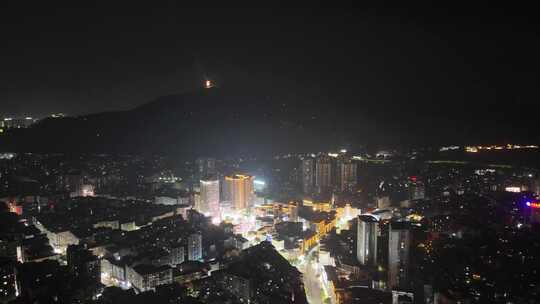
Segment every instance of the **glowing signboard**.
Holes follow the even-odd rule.
[[[533,202],[529,201],[525,203],[527,204],[526,205],[532,208],[536,209],[540,209],[540,202],[538,201]]]

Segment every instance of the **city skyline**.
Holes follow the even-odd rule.
[[[0,82],[0,303],[163,304],[417,304],[536,303],[540,297],[540,128],[535,109],[539,97],[540,25],[536,8],[522,3],[406,3],[396,7],[388,3],[311,3],[299,6],[244,7],[222,2],[220,6],[169,0],[140,2],[5,3],[1,9]]]
[[[337,148],[327,152],[286,154],[254,158],[216,158],[204,156],[182,161],[176,156],[150,155],[4,153],[0,159],[0,236],[5,246],[0,247],[1,297],[5,299],[45,299],[55,297],[66,300],[82,297],[97,304],[114,299],[116,294],[134,298],[116,301],[121,303],[157,297],[193,300],[214,304],[226,296],[232,303],[261,302],[279,297],[283,303],[313,303],[355,304],[358,296],[369,303],[409,303],[414,299],[426,304],[456,299],[489,301],[505,290],[509,299],[532,298],[536,295],[529,287],[538,268],[535,249],[540,221],[540,169],[531,162],[510,164],[503,161],[540,151],[539,145],[479,146],[434,146],[436,154],[415,148],[371,153]],[[502,265],[520,278],[507,285],[494,265]],[[66,284],[63,280],[71,282],[65,293],[59,293],[55,284]],[[44,279],[48,289],[39,289],[31,282]],[[484,163],[480,156],[499,156],[498,161]],[[488,257],[462,253],[480,249]],[[470,160],[453,159],[461,153],[468,155]],[[181,291],[187,286],[198,292],[186,294]]]

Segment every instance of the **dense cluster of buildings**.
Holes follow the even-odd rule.
[[[334,153],[288,155],[267,160],[249,158],[220,160],[208,157],[174,163],[162,156],[61,155],[15,154],[0,159],[0,212],[0,296],[4,302],[16,299],[35,301],[49,300],[110,302],[133,299],[180,299],[205,303],[307,303],[446,303],[520,301],[534,298],[539,293],[533,278],[540,269],[537,234],[540,221],[540,172],[529,167],[498,166],[447,161],[419,160],[416,152],[413,159],[404,154],[397,161],[394,150],[355,157],[342,150]],[[505,270],[515,280],[509,285],[495,273]],[[72,282],[64,288],[58,288],[63,282]]]
[[[539,295],[536,283],[531,280],[540,265],[535,257],[540,240],[536,236],[539,228],[537,201],[540,194],[537,190],[538,172],[529,168],[507,166],[475,165],[464,163],[430,161],[408,169],[388,163],[383,166],[390,168],[391,175],[382,176],[378,182],[372,198],[363,205],[363,213],[350,223],[350,228],[330,237],[325,249],[331,248],[331,254],[334,258],[324,263],[324,280],[333,303],[351,303],[358,297],[373,297],[373,302],[359,301],[357,303],[379,303],[383,302],[394,303],[464,303],[530,300]],[[507,267],[516,280],[505,282],[495,274]],[[357,263],[353,268],[342,263],[348,259],[355,259]],[[535,246],[529,247],[522,242],[522,237],[534,242]],[[471,252],[483,252],[479,257]],[[363,286],[363,290],[359,293],[358,286]]]

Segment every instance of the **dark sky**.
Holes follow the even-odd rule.
[[[372,112],[391,120],[400,118],[403,125],[409,120],[424,119],[427,125],[443,121],[466,122],[487,120],[493,125],[502,118],[508,126],[530,117],[530,109],[539,99],[537,71],[540,66],[538,35],[540,29],[533,7],[515,7],[457,6],[444,8],[419,5],[412,7],[355,7],[327,8],[323,7],[281,8],[182,8],[177,5],[180,1],[146,1],[143,6],[129,2],[105,1],[83,7],[53,7],[52,2],[42,0],[41,6],[16,7],[1,3],[0,94],[0,113],[4,115],[42,115],[54,112],[77,114],[133,108],[156,97],[200,86],[204,75],[208,75],[224,86],[258,86],[266,90],[291,93],[303,98],[316,95],[325,102],[339,102],[367,115]],[[71,5],[82,5],[87,1],[76,1]]]

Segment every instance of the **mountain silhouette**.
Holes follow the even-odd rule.
[[[27,129],[11,130],[0,137],[0,142],[4,150],[19,152],[50,152],[129,153],[177,153],[195,155],[251,155],[264,153],[268,154],[283,151],[303,151],[322,149],[342,143],[351,134],[350,122],[342,107],[306,99],[284,94],[277,96],[242,89],[224,88],[214,88],[191,91],[179,94],[164,96],[129,111],[110,112],[58,119],[47,118]]]

